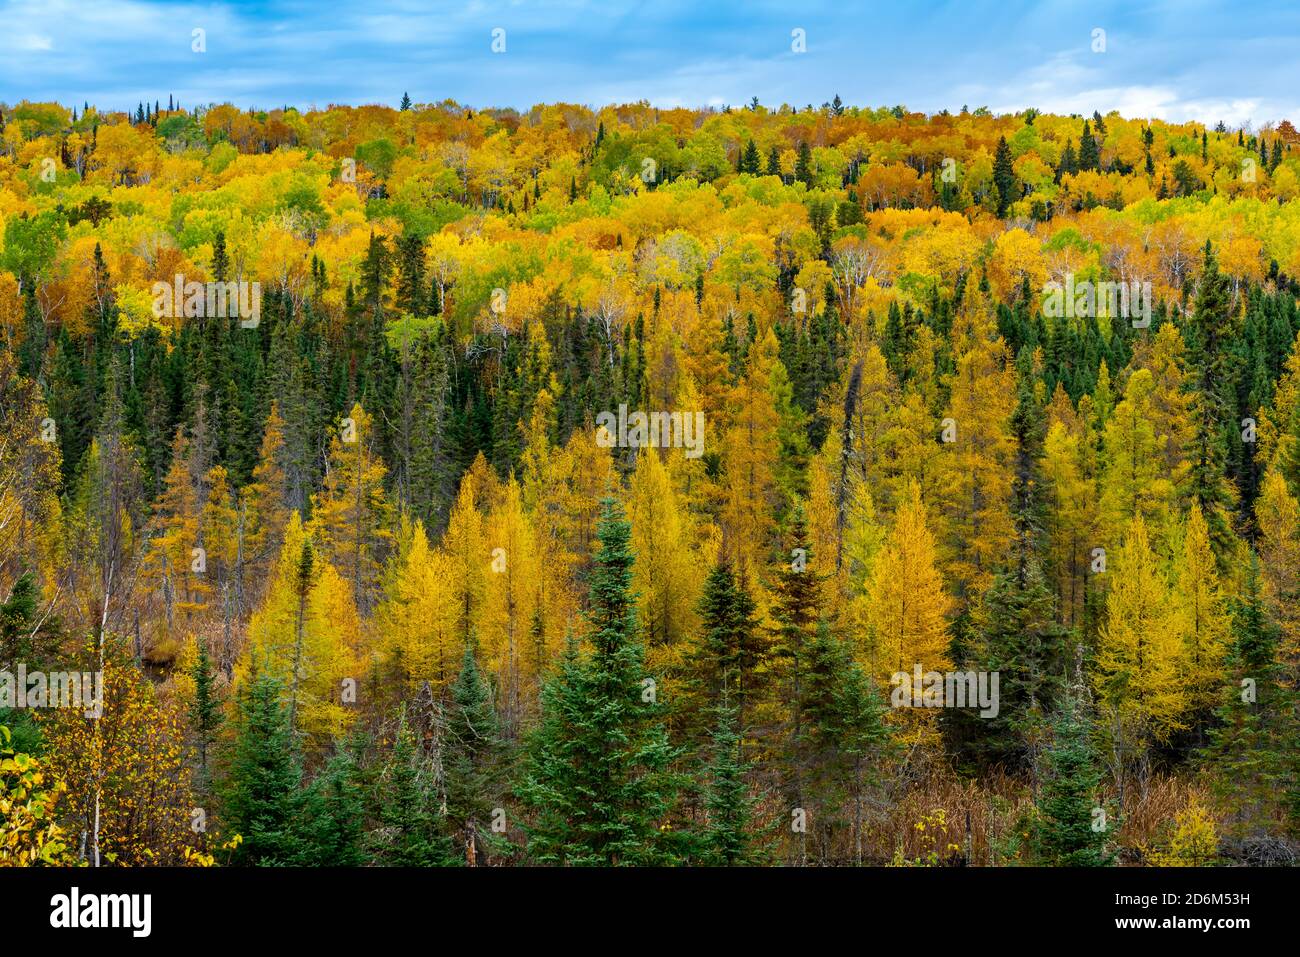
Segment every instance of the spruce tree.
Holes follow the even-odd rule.
[[[221,702],[216,690],[214,671],[206,640],[200,636],[197,641],[197,655],[191,673],[195,688],[194,697],[190,710],[190,718],[199,752],[200,780],[205,783],[208,771],[208,752],[216,737],[216,733],[222,722]]]
[[[486,839],[493,808],[493,798],[500,758],[501,744],[498,734],[498,724],[489,689],[478,667],[475,655],[475,641],[466,644],[460,672],[451,687],[451,703],[447,713],[443,759],[447,824],[470,860],[479,861],[488,845]]]
[[[802,141],[799,146],[796,162],[794,177],[795,181],[804,183],[809,188],[813,187],[814,173],[811,149],[806,141]]]
[[[755,602],[742,582],[738,581],[729,564],[723,562],[714,566],[706,579],[699,607],[701,622],[688,663],[689,672],[687,682],[701,717],[719,707],[724,699],[730,701],[735,709],[740,733],[743,738],[747,713],[760,693],[764,673],[760,666],[766,658],[766,643],[757,625]]]
[[[741,756],[741,743],[736,712],[723,705],[716,710],[716,724],[711,743],[711,758],[704,773],[706,783],[704,805],[707,815],[707,822],[702,839],[703,863],[714,866],[753,865],[762,861],[763,855],[752,827],[756,800],[750,793],[745,778],[750,769]]]
[[[1233,543],[1229,514],[1235,505],[1235,492],[1225,474],[1230,433],[1237,434],[1231,423],[1236,409],[1236,353],[1232,347],[1236,326],[1233,315],[1230,278],[1221,273],[1208,240],[1191,318],[1185,331],[1189,364],[1194,371],[1197,387],[1193,409],[1195,433],[1192,450],[1192,463],[1188,481],[1190,494],[1198,501],[1207,523],[1217,557],[1223,562]]]
[[[441,831],[433,784],[433,770],[421,751],[404,711],[399,716],[392,746],[380,777],[375,798],[380,826],[370,837],[372,856],[377,863],[393,866],[442,866],[456,861],[451,843]]]
[[[670,766],[678,754],[669,744],[653,681],[646,672],[631,580],[630,526],[616,502],[606,497],[597,530],[600,547],[594,559],[587,616],[590,653],[583,656],[571,641],[554,678],[543,687],[541,721],[530,740],[524,772],[515,792],[532,813],[525,826],[530,854],[538,862],[572,865],[619,865],[664,863],[672,859],[671,841],[663,828],[681,782]]]
[[[1091,723],[1086,712],[1082,689],[1074,688],[1066,695],[1053,724],[1053,741],[1046,754],[1044,782],[1037,804],[1040,817],[1036,836],[1039,854],[1044,864],[1052,866],[1089,867],[1110,865],[1112,857],[1107,848],[1109,823],[1093,813],[1099,802],[1098,790],[1101,778],[1091,740]]]
[[[316,866],[345,867],[361,866],[365,861],[362,849],[364,814],[364,795],[357,779],[358,773],[355,758],[345,750],[332,757],[304,795],[301,823],[303,845],[299,863]]]
[[[303,847],[297,831],[300,797],[301,767],[287,712],[282,702],[283,684],[267,673],[256,671],[246,679],[237,696],[234,739],[229,765],[221,790],[224,823],[232,834],[239,834],[243,841],[231,851],[230,864],[288,865],[299,861]]]
[[[1017,180],[1014,172],[1010,150],[1004,137],[1000,137],[996,149],[994,163],[993,180],[998,192],[998,207],[997,214],[999,218],[1004,218],[1010,204],[1018,198]]]

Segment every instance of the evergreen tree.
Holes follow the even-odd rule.
[[[998,192],[998,207],[997,214],[999,218],[1005,217],[1010,204],[1019,198],[1016,177],[1014,172],[1010,150],[1004,137],[1000,137],[996,149],[994,163],[993,180]]]
[[[190,708],[190,719],[198,746],[201,778],[206,778],[208,770],[208,753],[223,719],[220,699],[216,691],[214,671],[206,640],[201,637],[197,641],[197,655],[191,673],[195,688],[193,701]]]
[[[1082,867],[1108,866],[1112,861],[1108,848],[1108,827],[1094,827],[1102,821],[1093,813],[1099,802],[1098,790],[1101,779],[1090,739],[1091,728],[1080,687],[1067,694],[1053,724],[1053,740],[1046,754],[1044,782],[1037,804],[1040,819],[1036,836],[1039,856],[1044,863],[1053,866]]]
[[[583,657],[571,641],[555,677],[543,687],[541,721],[530,742],[525,768],[516,792],[533,814],[526,826],[530,855],[539,862],[575,865],[659,864],[671,858],[670,844],[662,830],[681,782],[669,768],[677,753],[669,745],[653,684],[648,684],[631,584],[630,526],[613,499],[604,499],[597,534],[600,544],[590,578],[588,620],[591,653]]]
[[[717,709],[717,717],[711,745],[711,759],[705,771],[706,788],[704,804],[707,814],[707,822],[702,839],[704,863],[715,866],[740,866],[761,863],[762,851],[756,844],[756,836],[753,832],[753,819],[756,800],[750,793],[745,779],[749,768],[741,756],[741,742],[734,711],[724,706]]]
[[[1089,122],[1085,120],[1080,140],[1080,146],[1078,156],[1078,167],[1080,171],[1100,171],[1100,157],[1099,144],[1092,134]]]
[[[377,863],[392,866],[443,866],[456,860],[450,841],[441,832],[433,785],[433,770],[423,754],[403,710],[399,717],[392,746],[378,783],[376,798],[380,827],[369,836],[372,854]]]
[[[1235,353],[1230,344],[1237,332],[1233,314],[1231,281],[1219,271],[1217,260],[1207,240],[1202,268],[1191,318],[1185,332],[1189,364],[1194,371],[1197,388],[1193,412],[1195,433],[1192,452],[1193,458],[1189,480],[1190,492],[1200,505],[1218,558],[1223,562],[1233,544],[1230,514],[1236,503],[1236,494],[1225,473],[1230,433],[1236,434],[1233,423],[1236,406]]]
[[[361,866],[365,861],[362,846],[364,818],[364,795],[358,779],[358,771],[354,758],[346,751],[342,751],[331,758],[304,795],[301,822],[303,837],[302,863],[318,866],[343,867]]]
[[[813,159],[810,147],[806,140],[800,142],[795,166],[794,177],[795,181],[804,183],[807,187],[812,188],[814,181]]]
[[[237,696],[234,736],[229,765],[221,790],[224,821],[230,832],[241,835],[242,842],[230,852],[231,864],[290,865],[300,860],[304,848],[298,832],[301,769],[288,715],[282,701],[283,688],[280,682],[265,672],[256,671],[245,680]]]
[[[447,825],[457,835],[469,861],[478,862],[487,846],[484,830],[488,827],[492,813],[495,776],[500,758],[500,745],[496,715],[493,708],[489,689],[479,670],[475,653],[475,641],[466,644],[460,672],[451,687],[451,703],[447,713],[444,764]]]

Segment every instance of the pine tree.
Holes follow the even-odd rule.
[[[435,802],[432,768],[420,749],[404,710],[399,716],[391,749],[381,773],[375,798],[380,825],[370,836],[371,853],[377,863],[389,866],[412,867],[442,866],[456,861],[450,842],[440,831],[441,820]]]
[[[451,702],[447,712],[443,763],[445,784],[447,825],[465,851],[468,862],[472,864],[486,858],[485,851],[489,846],[484,830],[491,822],[496,773],[501,756],[496,715],[493,708],[489,689],[478,668],[473,643],[466,645],[460,672],[451,688]]]
[[[704,804],[708,817],[702,840],[704,850],[703,863],[714,866],[743,866],[761,863],[764,856],[753,831],[753,818],[757,801],[750,793],[745,779],[750,769],[741,756],[741,741],[735,711],[721,706],[717,711],[716,723],[711,744],[711,759],[705,771],[706,788]]]
[[[997,214],[999,218],[1004,218],[1011,203],[1019,199],[1016,180],[1010,150],[1004,137],[999,137],[994,160],[993,181],[998,191],[998,205]]]
[[[240,834],[241,842],[231,852],[231,864],[256,864],[286,865],[298,862],[303,848],[296,826],[299,819],[301,769],[287,710],[282,703],[283,683],[264,672],[255,672],[242,684],[236,698],[235,734],[228,770],[221,786],[223,819],[230,832]]]
[[[524,773],[515,791],[533,814],[525,825],[531,857],[540,862],[574,865],[653,864],[667,861],[671,855],[663,827],[681,782],[669,768],[676,755],[667,738],[653,685],[644,685],[643,653],[631,587],[633,555],[630,549],[630,527],[613,499],[605,498],[598,530],[600,545],[590,579],[588,620],[591,653],[583,657],[572,642],[555,676],[543,689],[541,722],[530,741]]]
[[[1108,828],[1096,827],[1103,819],[1093,815],[1098,806],[1101,777],[1090,742],[1090,724],[1082,697],[1082,688],[1067,695],[1053,725],[1053,741],[1046,754],[1044,783],[1037,805],[1040,819],[1036,836],[1040,858],[1050,866],[1081,867],[1109,866],[1113,857],[1108,851]]]

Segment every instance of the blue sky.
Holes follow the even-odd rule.
[[[838,92],[847,103],[934,111],[986,105],[999,113],[1031,106],[1058,112],[1108,112],[1235,125],[1300,118],[1300,5],[1288,0],[1229,4],[1182,0],[1150,3],[954,2],[819,3],[815,2],[556,2],[388,3],[381,0],[195,3],[136,0],[0,0],[0,101],[49,100],[119,109],[175,94],[185,106],[226,101],[260,107],[397,102],[405,89],[417,103],[451,98],[478,108],[562,101],[599,105],[645,99],[659,106],[742,104],[755,94],[765,104],[819,105]],[[206,31],[206,53],[191,51],[194,29]],[[492,53],[493,30],[505,30],[505,53]],[[807,52],[792,52],[794,30],[804,30]],[[1093,52],[1095,29],[1105,30],[1105,52]]]

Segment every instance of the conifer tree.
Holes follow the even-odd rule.
[[[456,861],[451,843],[441,831],[441,819],[436,802],[433,768],[421,751],[404,709],[398,719],[392,746],[380,776],[375,797],[380,825],[370,836],[371,852],[377,863],[391,866],[414,867],[442,866]]]
[[[282,703],[283,683],[260,670],[243,683],[237,695],[232,750],[227,771],[221,787],[223,819],[228,829],[243,840],[231,851],[231,863],[285,865],[297,863],[303,848],[297,829],[300,795],[301,767],[287,711]]]
[[[471,864],[485,860],[493,809],[492,803],[501,753],[497,722],[488,687],[477,665],[474,645],[466,644],[460,672],[451,687],[451,699],[447,714],[443,760],[447,825]]]
[[[702,839],[704,863],[713,866],[742,866],[760,863],[764,857],[752,824],[757,800],[750,794],[746,779],[749,767],[741,756],[741,741],[735,711],[721,706],[717,711],[716,724],[711,743],[711,759],[705,771],[706,789],[704,804],[707,814],[707,821]]]
[[[543,689],[541,722],[531,739],[524,771],[515,791],[532,813],[526,825],[530,855],[539,862],[578,865],[648,864],[666,862],[671,855],[663,827],[681,782],[670,766],[676,755],[667,738],[653,683],[646,685],[638,622],[631,587],[633,555],[630,549],[630,527],[613,499],[604,499],[598,533],[600,545],[590,579],[589,626],[590,653],[582,656],[571,642],[555,676]]]
[[[1075,867],[1109,866],[1112,858],[1108,850],[1109,832],[1106,826],[1096,827],[1103,820],[1093,812],[1099,806],[1101,773],[1097,766],[1090,739],[1091,728],[1080,687],[1066,695],[1053,724],[1053,739],[1045,759],[1044,784],[1037,804],[1040,820],[1036,836],[1039,854],[1043,862],[1052,866]]]

